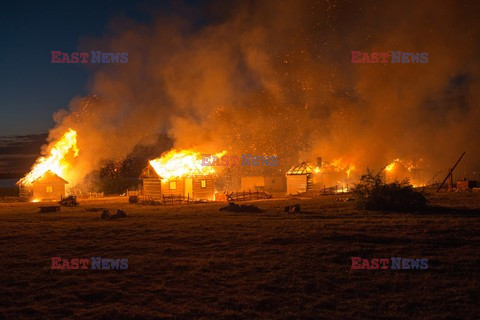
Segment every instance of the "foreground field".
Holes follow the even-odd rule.
[[[131,205],[123,199],[81,203],[77,208],[62,208],[60,213],[38,214],[38,204],[22,203],[0,203],[0,281],[1,287],[0,318],[13,319],[33,318],[112,319],[420,319],[478,319],[479,303],[480,194],[465,194],[440,194],[430,198],[433,204],[456,207],[458,209],[438,209],[421,213],[361,212],[353,209],[352,203],[335,201],[337,197],[252,202],[266,211],[262,213],[229,213],[217,211],[221,204],[155,207]],[[429,258],[428,270],[352,270],[350,257],[369,258]],[[51,257],[74,258],[128,258],[128,270],[51,270]],[[121,208],[127,212],[128,218],[110,221],[100,220],[99,213],[85,210],[92,207]],[[300,202],[303,213],[296,215],[283,213],[283,206]]]

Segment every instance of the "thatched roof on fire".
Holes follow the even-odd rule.
[[[318,167],[310,163],[304,162],[302,162],[302,163],[298,165],[293,167],[289,170],[288,169],[287,175],[303,175],[311,173],[316,173],[319,171]]]

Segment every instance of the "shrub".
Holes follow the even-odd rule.
[[[416,191],[406,178],[402,182],[397,181],[388,184],[384,183],[381,175],[379,174],[374,175],[369,169],[366,174],[361,176],[360,183],[356,184],[352,190],[356,200],[356,207],[365,210],[402,211],[408,211],[424,209],[427,205],[427,200],[422,192]]]

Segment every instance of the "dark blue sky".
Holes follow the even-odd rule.
[[[148,19],[148,15],[152,6],[167,6],[169,2],[129,1],[11,1],[7,4],[3,3],[0,14],[0,136],[20,135],[47,132],[54,124],[51,116],[57,109],[67,108],[69,102],[74,96],[86,93],[86,85],[89,74],[87,68],[81,64],[51,64],[50,50],[58,50],[68,52],[77,52],[80,39],[84,37],[99,37],[104,33],[111,18],[118,15],[127,16],[136,20]]]

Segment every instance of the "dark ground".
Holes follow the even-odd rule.
[[[222,204],[201,204],[186,206],[149,207],[128,204],[126,198],[82,203],[78,208],[63,208],[60,213],[38,214],[38,203],[0,203],[0,282],[1,286],[0,319],[55,318],[88,319],[395,319],[479,319],[480,213],[474,209],[480,208],[480,193],[443,193],[430,198],[433,204],[459,208],[418,213],[361,212],[353,208],[353,203],[336,201],[336,195],[314,199],[269,200],[253,203],[266,211],[262,213],[230,213],[217,211]],[[355,256],[366,258],[429,258],[428,270],[351,270],[351,258]],[[129,269],[125,270],[51,270],[51,258],[55,256],[66,258],[128,258]],[[99,220],[100,213],[84,210],[91,207],[122,208],[129,214],[127,218],[110,221]],[[300,202],[304,213],[297,215],[283,213],[283,206]]]

